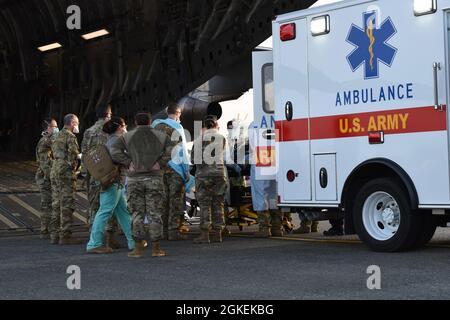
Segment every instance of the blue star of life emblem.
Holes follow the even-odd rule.
[[[391,67],[398,49],[386,43],[397,33],[397,31],[390,17],[384,20],[382,24],[377,29],[378,15],[376,11],[372,11],[363,13],[363,29],[353,24],[352,25],[346,40],[347,42],[356,47],[346,58],[354,73],[364,63],[364,75],[365,79],[379,78],[379,62]]]

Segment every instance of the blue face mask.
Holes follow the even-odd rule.
[[[54,135],[59,133],[59,128],[53,128],[52,133]]]

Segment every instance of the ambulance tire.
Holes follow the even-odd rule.
[[[422,247],[426,245],[433,237],[437,228],[437,223],[434,216],[429,212],[419,212],[420,216],[421,214],[422,221],[421,225],[422,225],[421,229],[417,238],[409,249],[417,249]]]
[[[361,240],[372,250],[378,252],[395,252],[407,250],[413,247],[417,239],[420,234],[422,218],[418,212],[412,209],[406,192],[399,182],[392,178],[377,178],[366,183],[360,190],[355,198],[353,214],[354,225],[357,233]],[[398,229],[393,236],[386,240],[379,240],[370,235],[365,226],[363,220],[363,208],[366,200],[378,192],[383,192],[389,194],[396,202],[400,211],[400,223]]]

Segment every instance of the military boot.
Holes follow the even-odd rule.
[[[160,241],[154,241],[152,244],[152,257],[161,257],[166,256],[166,254],[162,249],[161,251],[160,245]]]
[[[193,240],[194,244],[208,244],[210,243],[209,232],[208,230],[201,230],[201,235]]]
[[[323,234],[325,236],[343,236],[344,232],[343,233],[343,228],[335,227],[337,228],[333,227],[328,230],[324,231]]]
[[[318,231],[319,222],[317,221],[313,221],[311,225],[311,232],[313,233],[317,233]]]
[[[59,235],[51,234],[50,237],[50,244],[55,245],[59,244]]]
[[[185,235],[181,234],[178,230],[173,230],[168,232],[168,240],[171,241],[178,241],[185,240],[187,239]]]
[[[271,235],[274,237],[283,237],[284,235],[283,229],[280,227],[276,227],[272,226],[271,231]]]
[[[181,225],[178,229],[179,232],[182,233],[188,233],[190,232],[190,228],[189,227],[185,225]]]
[[[259,231],[255,232],[253,236],[257,238],[268,238],[272,236],[270,227],[261,227],[260,225]]]
[[[140,258],[144,256],[144,252],[143,254],[144,248],[144,241],[140,240],[142,241],[135,241],[135,246],[134,250],[129,253],[128,252],[128,257],[133,258]]]
[[[114,232],[108,232],[110,231],[106,232],[106,247],[113,249],[120,249],[121,247],[121,246],[117,241]]]
[[[221,229],[217,229],[215,230],[214,230],[212,235],[211,242],[217,242],[221,243],[223,242],[222,231]]]
[[[231,235],[231,231],[225,226],[222,230],[222,238],[225,237],[227,237]]]
[[[190,232],[190,228],[186,225],[185,226],[185,222],[184,215],[183,216],[182,215],[178,221],[178,232],[182,234],[185,234]]]
[[[282,213],[278,210],[271,210],[270,214],[271,216],[271,233],[273,237],[281,237],[285,234],[283,233],[282,218]]]
[[[302,220],[299,228],[294,230],[293,233],[296,234],[307,234],[311,233],[311,228],[312,224],[311,221],[307,220]]]
[[[88,254],[108,254],[113,253],[113,249],[110,247],[99,247],[91,249],[90,249],[86,251]]]
[[[50,239],[51,227],[50,229],[51,212],[44,210],[41,214],[41,220],[40,235],[40,239],[44,239],[46,240]]]
[[[40,239],[47,240],[51,239],[50,236],[50,234],[45,232],[42,232],[40,235]]]
[[[270,228],[270,215],[269,211],[259,211],[257,212],[258,218],[257,218],[259,226],[259,230],[252,236],[259,238],[267,238],[272,236]]]

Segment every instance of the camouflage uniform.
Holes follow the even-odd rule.
[[[97,121],[93,126],[85,131],[81,147],[82,154],[86,154],[89,149],[95,146],[101,145],[105,145],[108,139],[108,135],[103,132],[103,127],[106,121],[102,119]],[[101,186],[100,182],[91,177],[88,172],[83,172],[86,178],[86,187],[89,204],[89,224],[91,227],[95,219],[95,215],[100,207],[100,196]],[[109,232],[113,232],[116,221],[114,217],[108,221],[106,229]]]
[[[40,189],[41,201],[41,234],[49,234],[49,229],[51,217],[52,207],[52,190],[50,177],[53,158],[51,148],[52,140],[52,136],[45,134],[39,141],[36,148],[36,159],[38,167],[35,178],[36,183]]]
[[[163,200],[164,211],[162,216],[163,222],[163,229],[165,235],[168,232],[178,230],[184,216],[185,202],[185,185],[181,176],[173,170],[169,165],[164,168],[163,182],[164,184],[164,192],[165,196]],[[161,131],[169,137],[169,146],[163,156],[165,162],[171,161],[172,153],[174,147],[181,142],[181,138],[175,129],[163,123],[161,123],[154,128]],[[179,139],[175,140],[178,135]]]
[[[162,156],[167,150],[169,143],[169,138],[164,134],[159,131],[146,126],[138,126],[137,128],[127,133],[118,139],[111,147],[111,156],[114,162],[121,164],[128,168],[132,162],[135,170],[128,173],[128,204],[132,218],[132,225],[133,239],[139,242],[145,239],[146,233],[144,222],[147,215],[149,216],[150,225],[149,229],[151,240],[155,242],[162,239],[162,215],[165,209],[163,200],[164,196],[163,173],[161,169],[167,165]],[[155,166],[149,167],[149,163]],[[155,151],[159,148],[161,152]]]
[[[79,149],[77,140],[74,134],[70,131],[64,128],[55,139],[52,144],[52,151],[54,160],[51,171],[52,197],[52,215],[50,225],[51,238],[57,238],[59,233],[60,238],[70,237],[71,233],[71,228],[75,206],[76,180],[76,171],[78,164],[77,158],[79,153]]]
[[[191,155],[192,161],[196,166],[196,196],[200,209],[200,226],[201,230],[209,230],[211,227],[215,230],[222,230],[224,226],[224,209],[225,195],[227,187],[227,181],[224,162],[224,152],[227,145],[225,137],[220,134],[218,130],[210,129],[200,138],[195,141]]]
[[[162,215],[165,209],[164,204],[160,199],[161,199],[163,187],[163,177],[162,176],[154,176],[143,178],[129,178],[128,183],[128,203],[129,209],[132,214],[132,223],[133,239],[138,241],[146,238],[146,231],[144,221],[147,213],[149,216],[149,229],[148,229],[152,241],[157,241],[162,239]]]
[[[258,224],[262,227],[267,227],[272,228],[272,232],[275,229],[279,230],[282,228],[283,222],[283,216],[280,210],[274,209],[269,209],[271,210],[259,211],[257,212],[258,216]]]

